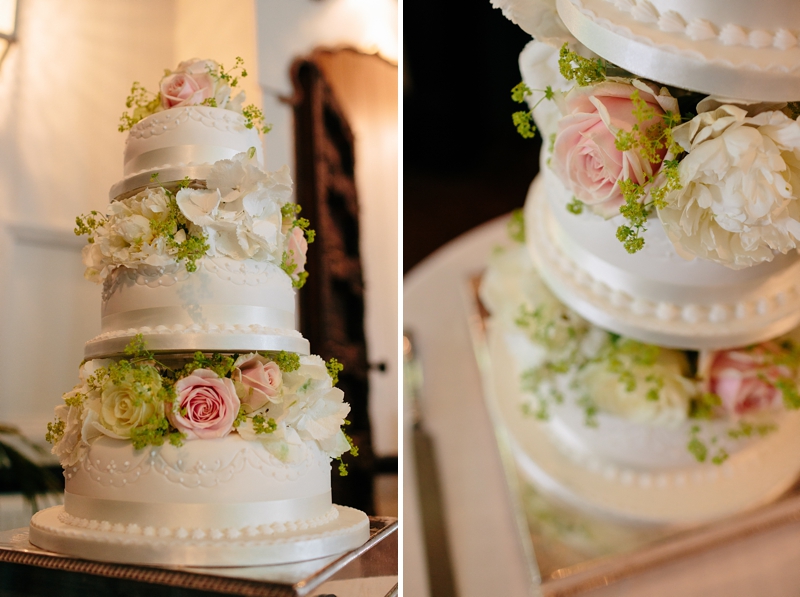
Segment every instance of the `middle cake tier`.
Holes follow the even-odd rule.
[[[596,325],[643,342],[690,350],[719,349],[752,344],[786,333],[800,324],[800,258],[797,254],[777,255],[772,261],[737,271],[703,259],[687,260],[678,255],[659,221],[652,221],[647,231],[645,248],[636,254],[628,254],[615,236],[619,218],[605,220],[592,214],[573,215],[566,210],[570,195],[556,175],[545,166],[530,188],[525,208],[526,243],[539,273],[556,296],[565,304]]]
[[[146,270],[142,269],[117,268],[106,280],[103,289],[100,334],[85,344],[86,359],[123,353],[125,347],[136,335],[141,335],[149,349],[159,351],[187,352],[196,350],[230,352],[284,350],[304,355],[309,354],[309,344],[295,328],[295,292],[290,279],[278,265],[267,262],[206,256],[196,262],[196,271],[189,273],[183,264]]]

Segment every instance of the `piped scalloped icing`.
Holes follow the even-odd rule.
[[[205,540],[222,541],[242,539],[254,540],[299,531],[309,530],[328,525],[338,518],[339,510],[332,505],[326,514],[318,517],[259,525],[249,525],[241,528],[229,527],[220,529],[201,526],[157,527],[149,525],[142,526],[135,523],[126,524],[76,517],[64,511],[58,515],[58,519],[65,524],[76,528],[136,536],[166,538],[200,541]]]
[[[772,46],[783,51],[793,48],[797,43],[796,34],[786,29],[783,20],[786,16],[780,13],[773,18],[777,28],[771,31],[761,28],[750,28],[747,23],[736,23],[723,21],[728,11],[718,3],[720,20],[715,23],[701,17],[687,18],[678,11],[670,8],[661,12],[650,0],[604,0],[619,10],[630,14],[636,21],[657,26],[660,30],[671,33],[682,33],[694,40],[708,40],[717,39],[721,44],[747,46],[759,49]]]
[[[135,124],[130,130],[128,139],[146,139],[152,136],[161,135],[193,120],[206,127],[210,127],[226,132],[240,133],[246,130],[244,119],[241,115],[231,111],[202,106],[188,106],[181,108],[177,108],[157,113]]]

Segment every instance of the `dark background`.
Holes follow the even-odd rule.
[[[483,222],[522,206],[529,185],[538,169],[539,137],[525,140],[518,135],[511,121],[511,114],[521,108],[510,99],[510,89],[521,81],[517,57],[531,37],[493,8],[489,0],[407,0],[404,4],[404,117],[403,121],[404,217],[404,273],[441,245]]]

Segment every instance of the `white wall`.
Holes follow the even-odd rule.
[[[79,253],[83,242],[72,234],[75,216],[93,209],[105,209],[109,187],[121,177],[124,136],[116,128],[132,81],[155,85],[164,67],[173,63],[174,4],[160,0],[121,1],[95,0],[21,0],[16,43],[0,67],[0,295],[0,420],[19,424],[33,437],[41,439],[60,396],[77,382],[77,368],[83,357],[83,343],[99,332],[100,288],[83,280]]]
[[[116,130],[132,81],[154,90],[163,71],[190,57],[210,57],[232,66],[234,57],[241,54],[252,76],[242,81],[250,102],[257,103],[263,86],[265,119],[276,127],[267,137],[267,166],[273,169],[293,161],[291,109],[277,101],[275,93],[291,94],[288,71],[292,59],[320,45],[334,46],[343,43],[369,49],[392,33],[391,13],[384,26],[365,25],[359,18],[396,8],[395,0],[270,0],[225,2],[200,0],[20,0],[18,39],[0,67],[0,338],[0,421],[12,421],[39,438],[62,394],[77,382],[77,368],[83,356],[83,343],[99,332],[99,288],[83,280],[80,251],[83,241],[72,236],[75,216],[93,209],[104,210],[109,187],[121,178],[124,135]],[[377,196],[367,183],[361,195],[363,209],[362,242],[367,290],[367,330],[371,361],[387,360],[396,377],[396,283],[396,181],[394,196]],[[396,378],[382,377],[374,382],[374,420],[378,453],[396,453]],[[387,180],[398,177],[395,169],[386,172]],[[384,141],[392,145],[396,129]],[[391,41],[383,45],[391,55]],[[365,150],[357,145],[357,157]]]

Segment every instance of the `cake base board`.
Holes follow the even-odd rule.
[[[591,461],[591,466],[576,461],[548,434],[547,423],[523,414],[521,408],[520,374],[505,344],[502,332],[489,322],[482,361],[485,389],[497,431],[503,435],[521,474],[541,492],[592,515],[624,523],[652,525],[695,525],[730,516],[771,502],[791,487],[800,474],[800,433],[779,433],[769,439],[769,449],[745,450],[720,466],[705,463],[681,470],[651,472]]]
[[[245,536],[235,539],[205,539],[201,540],[153,537],[72,527],[64,523],[59,518],[64,506],[58,506],[37,512],[30,521],[30,542],[37,547],[62,554],[98,561],[128,564],[149,564],[191,566],[253,566],[291,563],[326,557],[357,548],[370,538],[369,518],[361,511],[337,505],[338,517],[329,524],[306,530],[288,531],[267,539],[250,540]]]

